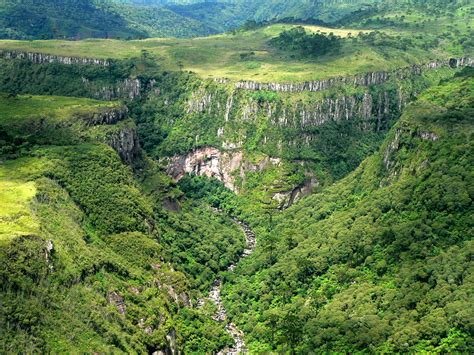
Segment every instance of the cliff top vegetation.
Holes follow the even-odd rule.
[[[0,41],[0,50],[12,50],[43,53],[64,56],[73,56],[121,59],[145,56],[155,61],[165,70],[175,70],[192,71],[204,78],[227,78],[234,81],[241,80],[249,80],[261,82],[296,82],[316,80],[337,76],[351,75],[372,71],[388,70],[436,59],[469,55],[473,54],[473,47],[469,38],[472,34],[473,19],[461,7],[453,17],[439,17],[436,22],[430,18],[424,20],[414,11],[410,16],[401,18],[394,14],[390,15],[393,21],[387,23],[389,15],[383,18],[374,17],[373,22],[364,22],[365,27],[355,18],[353,27],[339,29],[308,25],[304,25],[305,32],[341,37],[340,50],[303,57],[300,52],[288,48],[271,46],[271,40],[278,37],[281,33],[299,25],[296,24],[274,24],[249,30],[240,30],[212,36],[188,39],[160,38],[127,41],[104,39],[92,39],[81,41],[52,40],[48,41]],[[391,23],[397,19],[397,24]]]

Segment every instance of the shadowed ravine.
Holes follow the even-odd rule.
[[[226,322],[226,330],[234,340],[234,345],[232,348],[223,350],[218,353],[219,355],[230,354],[237,354],[247,352],[244,340],[244,333],[238,329],[236,325],[228,321],[226,309],[222,302],[221,293],[222,282],[220,278],[215,280],[215,281],[207,299],[213,301],[217,307],[217,311],[213,318],[215,320],[219,322]],[[238,261],[230,265],[227,269],[231,271],[235,269],[237,263],[244,258],[250,255],[254,252],[256,245],[256,237],[254,233],[248,225],[238,220],[234,219],[234,220],[241,228],[245,235],[246,241],[246,247]],[[201,300],[200,305],[201,306],[203,302]]]

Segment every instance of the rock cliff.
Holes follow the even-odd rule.
[[[173,157],[168,164],[167,173],[173,177],[177,182],[186,174],[193,174],[199,176],[206,176],[212,178],[216,178],[224,183],[227,188],[236,191],[235,180],[235,171],[239,174],[243,175],[243,154],[241,151],[233,152],[224,152],[212,147],[204,147],[193,151],[186,155],[182,155]]]
[[[128,118],[128,108],[124,106],[120,106],[110,109],[111,108],[100,110],[102,111],[95,112],[91,115],[88,115],[83,118],[89,126],[100,125],[108,125],[115,124],[127,118]]]
[[[280,92],[300,92],[307,91],[316,92],[342,85],[367,86],[381,84],[392,78],[403,79],[412,75],[421,75],[424,71],[448,66],[452,68],[456,68],[464,66],[474,66],[474,58],[452,58],[448,60],[438,60],[420,65],[414,65],[392,71],[384,71],[370,72],[353,76],[343,77],[337,77],[321,80],[298,83],[263,83],[251,81],[240,81],[234,84],[236,88],[241,89],[257,91],[264,90]],[[228,79],[215,79],[216,83],[228,84]]]
[[[107,134],[105,142],[114,149],[118,153],[121,158],[126,164],[131,165],[135,160],[138,156],[140,152],[140,148],[137,131],[135,125],[125,125],[119,129],[111,132]]]
[[[84,121],[86,125],[92,129],[92,135],[96,138],[110,146],[115,150],[126,164],[132,164],[140,152],[140,148],[137,130],[135,123],[128,117],[128,110],[126,106],[119,105],[115,107],[105,109],[89,114],[81,114],[75,117]]]
[[[59,56],[41,53],[26,52],[18,51],[0,50],[0,57],[8,59],[25,59],[37,64],[54,63],[58,63],[68,65],[77,65],[79,64],[88,65],[110,66],[110,61],[102,59],[79,57]]]
[[[194,150],[186,155],[179,155],[172,158],[168,161],[167,173],[178,181],[186,174],[192,174],[198,176],[205,176],[216,179],[224,183],[226,187],[237,193],[239,192],[238,180],[243,184],[245,184],[247,173],[260,173],[269,168],[282,166],[283,162],[280,158],[265,157],[256,162],[251,162],[244,154],[242,150],[224,151],[211,147],[205,147]],[[272,187],[271,197],[275,200],[279,209],[284,209],[290,206],[295,202],[312,192],[314,187],[318,186],[318,181],[309,173],[307,177],[302,185],[280,189],[276,187]]]

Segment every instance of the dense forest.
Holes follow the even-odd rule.
[[[139,0],[23,1],[3,0],[0,13],[0,47],[0,353],[150,353],[155,354],[322,353],[470,353],[474,351],[473,205],[474,7],[468,0],[361,1],[357,0],[277,1],[220,0],[209,2],[190,0]]]

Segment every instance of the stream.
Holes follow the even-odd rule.
[[[244,333],[240,330],[237,327],[233,322],[228,322],[226,310],[222,302],[221,295],[222,282],[219,278],[214,281],[213,286],[207,298],[209,300],[213,301],[217,307],[217,311],[213,318],[215,320],[219,322],[226,323],[225,328],[228,333],[234,340],[234,346],[223,350],[218,353],[218,355],[230,355],[246,353],[247,351],[244,340]],[[238,224],[244,233],[246,240],[246,247],[238,261],[232,264],[228,268],[228,270],[234,270],[239,261],[253,253],[256,247],[256,237],[254,233],[248,225],[238,220],[234,219],[234,222]],[[202,299],[198,307],[202,305],[204,301]]]

